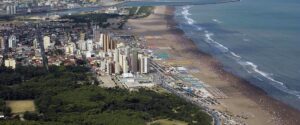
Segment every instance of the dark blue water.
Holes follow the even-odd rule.
[[[191,6],[177,7],[175,18],[179,24],[179,27],[185,32],[187,36],[194,40],[198,47],[202,50],[213,55],[223,63],[226,70],[246,79],[252,84],[261,88],[273,97],[286,103],[296,108],[300,109],[300,22],[300,0],[242,0],[241,2],[225,4],[198,6]]]

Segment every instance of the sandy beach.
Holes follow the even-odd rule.
[[[130,30],[134,34],[142,36],[145,38],[149,47],[156,47],[165,48],[158,51],[166,52],[170,55],[170,59],[164,60],[158,63],[162,63],[170,65],[176,65],[183,66],[189,69],[193,69],[194,72],[190,72],[193,76],[203,81],[210,86],[218,89],[227,95],[228,98],[218,100],[222,104],[212,107],[213,108],[237,116],[247,116],[247,119],[243,119],[247,124],[254,125],[300,125],[300,120],[298,120],[300,112],[270,97],[263,91],[251,85],[250,83],[223,70],[222,65],[214,58],[208,54],[201,52],[191,40],[185,37],[183,32],[179,29],[176,28],[176,23],[173,19],[174,8],[164,7],[156,7],[151,15],[145,18],[139,19],[130,19],[126,25]]]

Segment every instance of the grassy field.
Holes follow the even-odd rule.
[[[175,120],[161,119],[159,120],[157,120],[150,123],[147,125],[188,125],[188,123],[181,121]]]
[[[16,101],[12,100],[10,101],[6,101],[6,105],[12,109],[12,113],[22,113],[28,111],[32,112],[35,111],[35,107],[34,102],[33,100],[22,100],[18,101],[20,100]]]

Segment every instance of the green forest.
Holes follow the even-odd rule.
[[[140,89],[137,91],[129,91],[125,89],[117,88],[103,88],[99,87],[97,82],[93,81],[92,75],[89,71],[89,68],[82,66],[50,66],[47,72],[41,68],[31,67],[20,67],[15,70],[0,68],[0,79],[5,77],[9,80],[8,82],[0,81],[0,108],[5,110],[6,115],[12,115],[4,105],[4,100],[14,100],[33,99],[35,103],[37,111],[35,112],[25,112],[24,115],[25,121],[21,121],[17,119],[11,119],[1,120],[0,124],[11,125],[97,125],[142,125],[158,119],[165,119],[185,121],[190,124],[205,125],[211,124],[212,120],[210,116],[203,112],[202,112],[200,108],[181,99],[169,93],[159,93],[146,89]]]
[[[114,18],[121,17],[121,16],[117,14],[113,14],[97,13],[90,13],[86,14],[82,14],[70,15],[66,15],[60,18],[63,19],[69,19],[76,23],[95,23],[95,24],[100,26],[101,27],[105,28],[109,26],[109,23],[107,23],[107,20],[111,18]]]

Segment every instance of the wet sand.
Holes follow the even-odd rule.
[[[127,22],[126,27],[130,28],[129,31],[137,35],[143,36],[147,40],[146,44],[151,48],[156,48],[157,51],[168,53],[170,55],[170,59],[164,60],[159,63],[162,63],[172,65],[179,65],[197,71],[190,73],[194,76],[212,87],[218,88],[229,97],[225,99],[218,99],[221,103],[221,105],[214,106],[215,109],[237,116],[247,116],[247,119],[243,119],[247,124],[254,125],[300,125],[299,119],[300,112],[270,97],[262,90],[253,86],[246,81],[234,75],[223,70],[221,63],[211,56],[203,52],[197,48],[193,41],[184,36],[184,32],[177,28],[176,29],[177,23],[173,20],[174,8],[166,7],[156,7],[152,15],[142,19],[132,19]],[[157,49],[158,48],[165,48],[163,49]]]

